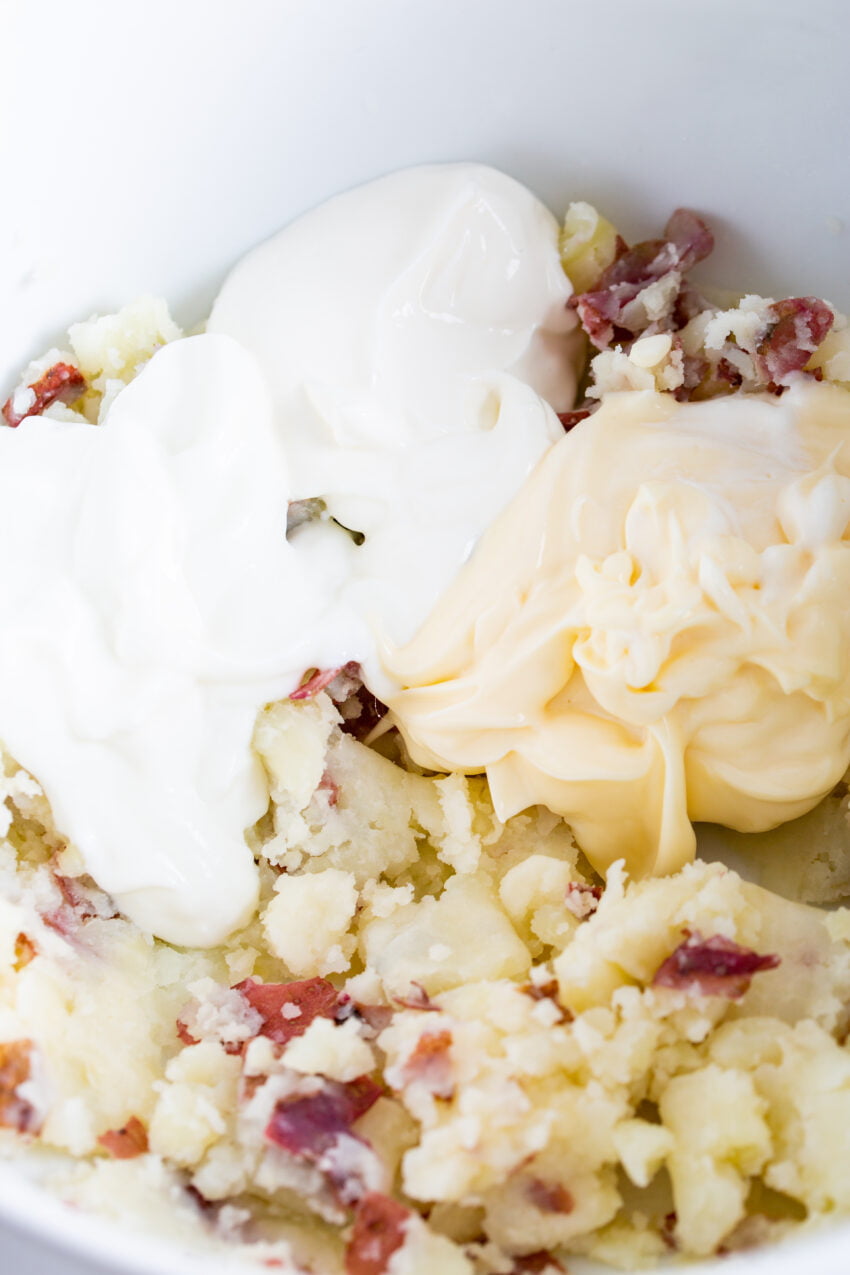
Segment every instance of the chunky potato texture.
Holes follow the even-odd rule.
[[[269,776],[270,812],[250,834],[263,880],[261,914],[217,952],[180,951],[144,937],[82,876],[75,855],[52,831],[47,806],[29,775],[5,765],[6,838],[0,847],[0,1042],[30,1041],[33,1071],[18,1097],[31,1105],[38,1144],[74,1158],[50,1174],[64,1196],[132,1224],[157,1225],[193,1244],[238,1250],[256,1261],[321,1258],[323,1271],[345,1271],[343,1232],[359,1191],[391,1193],[410,1214],[394,1269],[501,1273],[525,1255],[582,1253],[630,1269],[666,1253],[711,1254],[850,1208],[843,1167],[850,1110],[850,1057],[845,1047],[850,999],[850,912],[824,913],[749,883],[720,864],[696,863],[670,878],[633,883],[615,866],[604,888],[587,872],[568,828],[544,811],[528,811],[502,826],[481,780],[416,774],[346,735],[333,701],[322,693],[310,701],[269,706],[258,723],[254,744]],[[332,1172],[318,1153],[269,1141],[274,1113],[361,1086],[366,1076],[381,1088],[333,1152]],[[697,935],[780,957],[780,966],[754,973],[735,993],[657,982],[660,967]],[[303,1011],[296,1006],[267,1021],[240,989],[245,981],[323,988],[335,1007],[293,1028]],[[143,1125],[149,1150],[125,1162],[112,1159],[101,1137],[134,1119]]]

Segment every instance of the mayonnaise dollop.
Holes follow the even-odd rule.
[[[227,336],[190,337],[163,348],[115,401],[103,426],[31,417],[14,430],[0,428],[0,498],[8,530],[0,564],[0,734],[7,749],[45,787],[59,831],[77,846],[91,875],[141,927],[175,943],[204,945],[221,941],[256,906],[257,872],[243,833],[265,810],[269,793],[250,742],[258,708],[293,689],[307,665],[336,657],[339,622],[285,535],[289,477],[265,384],[253,357]]]
[[[231,334],[256,355],[267,377],[291,470],[295,498],[324,497],[330,515],[367,537],[358,549],[344,539],[335,586],[364,625],[356,652],[374,690],[385,695],[395,688],[373,651],[376,631],[399,643],[410,639],[469,554],[478,538],[562,431],[554,412],[573,406],[576,319],[566,305],[572,290],[560,264],[556,218],[525,188],[500,172],[472,163],[409,168],[341,195],[295,221],[244,259],[227,280],[213,308],[207,329]],[[301,532],[298,543],[305,553],[339,531],[327,524]]]
[[[622,856],[633,875],[674,870],[694,855],[692,820],[716,821],[743,831],[761,831],[805,812],[842,777],[850,758],[850,394],[838,387],[801,382],[780,398],[741,396],[685,405],[653,392],[616,393],[552,449],[494,525],[413,641],[388,659],[391,674],[409,688],[391,699],[391,708],[415,759],[437,769],[485,771],[502,818],[539,801],[568,818],[590,860],[601,870]]]

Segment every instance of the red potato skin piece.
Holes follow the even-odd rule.
[[[234,987],[264,1019],[259,1034],[270,1038],[274,1043],[282,1046],[304,1033],[309,1025],[318,1017],[335,1018],[340,1006],[340,994],[332,984],[324,979],[318,977],[281,984],[262,984],[249,977]],[[292,1018],[283,1017],[282,1010],[284,1006],[293,1006],[301,1012]]]
[[[329,806],[334,807],[337,805],[339,797],[339,787],[334,780],[327,769],[323,774],[318,785],[319,790],[327,792],[328,796],[327,798]]]
[[[570,430],[577,424],[591,415],[591,409],[576,409],[571,411],[563,412],[557,414],[560,422],[566,433]]]
[[[43,914],[42,918],[45,924],[63,937],[72,941],[77,937],[82,926],[89,921],[98,917],[99,913],[82,887],[75,878],[67,877],[53,870],[52,875],[55,883],[62,897],[62,903],[50,912]],[[118,916],[119,912],[113,911],[112,917]]]
[[[353,660],[343,665],[332,669],[313,671],[296,690],[290,693],[289,700],[297,702],[311,699],[323,691],[327,691],[342,715],[341,730],[358,740],[364,740],[387,714],[387,706],[368,690],[362,680],[361,664]],[[326,787],[331,789],[330,805],[335,805],[340,791],[331,779],[328,784],[324,776],[319,788]]]
[[[11,395],[2,408],[2,415],[6,425],[15,429],[26,417],[40,414],[57,401],[69,403],[80,397],[87,387],[87,382],[81,372],[75,366],[62,362],[58,362],[45,372],[41,378],[27,387],[32,390],[35,397],[34,401],[28,409],[21,413],[15,411],[14,404],[15,394]]]
[[[526,1193],[530,1202],[540,1211],[545,1213],[566,1215],[571,1213],[576,1205],[570,1192],[561,1183],[550,1183],[538,1178],[532,1178],[528,1184]]]
[[[384,718],[388,711],[387,706],[374,695],[363,685],[342,703],[340,708],[343,718],[341,730],[359,741],[364,740]],[[351,715],[346,712],[356,702],[358,710],[355,714]]]
[[[710,254],[714,246],[714,238],[707,224],[695,213],[687,209],[676,209],[666,224],[664,238],[644,241],[622,252],[602,274],[591,289],[570,299],[570,305],[576,309],[583,327],[592,344],[599,350],[607,349],[613,341],[627,342],[639,334],[625,325],[624,314],[626,308],[646,287],[674,271],[683,274]],[[680,309],[686,310],[690,307],[692,289],[683,282],[673,308],[681,301]]]
[[[356,1002],[352,1002],[352,1011],[362,1020],[375,1036],[379,1035],[392,1021],[394,1010],[389,1006]]]
[[[342,666],[327,670],[318,670],[314,673],[294,691],[289,696],[290,700],[295,701],[307,700],[313,698],[328,686],[342,670]]]
[[[560,1022],[567,1023],[574,1021],[574,1015],[570,1009],[562,1005],[559,999],[559,989],[557,980],[551,979],[545,983],[538,985],[531,982],[522,985],[519,990],[525,995],[536,1001],[542,1001],[547,1000],[552,1002],[560,1014]]]
[[[405,1062],[402,1070],[405,1083],[420,1083],[437,1098],[449,1100],[454,1096],[455,1090],[451,1058],[452,1036],[450,1031],[442,1030],[435,1032],[426,1030],[419,1039],[414,1049]]]
[[[98,1143],[108,1151],[113,1158],[121,1160],[133,1159],[148,1152],[148,1142],[147,1131],[144,1125],[137,1117],[132,1116],[123,1128],[108,1131],[98,1138]]]
[[[185,1023],[179,1018],[176,1023],[176,1034],[181,1043],[187,1046],[193,1046],[199,1043],[199,1040],[191,1035]]]
[[[313,698],[328,687],[338,677],[342,675],[348,678],[360,678],[360,665],[355,661],[350,661],[343,665],[325,670],[317,670],[289,696],[290,700],[299,701]]]
[[[18,1089],[30,1078],[31,1068],[32,1042],[28,1040],[16,1040],[0,1043],[0,1126],[13,1129],[21,1133],[37,1133],[37,1119],[35,1110],[32,1105],[18,1094]]]
[[[549,1271],[561,1272],[566,1275],[566,1268],[546,1250],[541,1250],[516,1259],[509,1275],[540,1275],[544,1272]]]
[[[834,321],[834,314],[824,302],[814,297],[786,298],[770,306],[769,326],[758,347],[757,353],[759,371],[769,385],[776,385],[793,373],[802,371],[816,349],[826,337]]]
[[[570,913],[580,920],[586,919],[596,911],[603,894],[602,887],[576,882],[569,882],[567,888],[565,899],[565,906]]]
[[[393,997],[394,1001],[400,1006],[404,1008],[426,1012],[436,1012],[440,1011],[440,1006],[432,1000],[425,989],[420,983],[413,981],[411,985],[411,991],[404,997]]]
[[[347,1083],[327,1081],[314,1093],[287,1098],[277,1103],[265,1132],[266,1139],[298,1157],[316,1164],[342,1133],[357,1138],[352,1132],[352,1125],[371,1108],[383,1092],[382,1087],[366,1075]]]
[[[391,1198],[376,1192],[370,1192],[365,1195],[359,1203],[355,1217],[353,1230],[345,1252],[344,1265],[346,1275],[384,1275],[394,1253],[403,1245],[411,1213],[407,1208]]]
[[[712,936],[704,940],[697,934],[686,933],[685,939],[661,965],[653,978],[652,986],[683,990],[695,990],[701,994],[719,996],[729,999],[740,999],[749,988],[752,978],[756,973],[777,968],[781,958],[771,954],[761,955],[721,936]]]

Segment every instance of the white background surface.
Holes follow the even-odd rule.
[[[198,318],[231,261],[290,216],[340,188],[408,163],[469,157],[496,164],[531,185],[559,211],[570,198],[590,198],[633,239],[657,231],[677,203],[707,214],[718,235],[718,251],[707,272],[712,280],[784,294],[812,291],[850,308],[850,180],[844,134],[850,111],[850,79],[846,66],[850,12],[844,0],[365,0],[147,0],[141,6],[90,0],[0,0],[4,132],[0,144],[5,193],[0,216],[0,390],[3,396],[21,364],[55,338],[69,322],[147,291],[168,295],[184,317]],[[0,1231],[0,1275],[80,1275],[91,1267]],[[768,1254],[739,1268],[779,1275],[808,1264],[821,1275],[847,1275],[850,1244],[845,1230],[807,1256]],[[9,1196],[0,1182],[0,1212]]]

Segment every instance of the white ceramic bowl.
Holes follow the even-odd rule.
[[[0,144],[4,182],[0,239],[0,392],[4,392],[21,365],[53,341],[71,321],[148,292],[167,295],[184,321],[200,318],[225,270],[242,252],[295,214],[336,191],[399,166],[422,161],[475,158],[497,165],[530,185],[557,210],[574,197],[594,201],[633,238],[656,231],[677,204],[706,213],[719,237],[708,274],[714,282],[780,294],[815,293],[850,309],[850,179],[844,142],[850,95],[845,55],[850,29],[846,0],[344,0],[154,0],[131,6],[96,0],[5,0],[1,102],[7,128]],[[66,1210],[3,1168],[0,1172],[0,1216],[31,1238],[0,1237],[0,1269],[10,1275],[71,1275],[96,1269],[174,1275],[210,1266]],[[850,1227],[845,1224],[798,1245],[702,1267],[732,1275],[797,1272],[801,1262],[823,1275],[844,1275],[850,1267]]]

